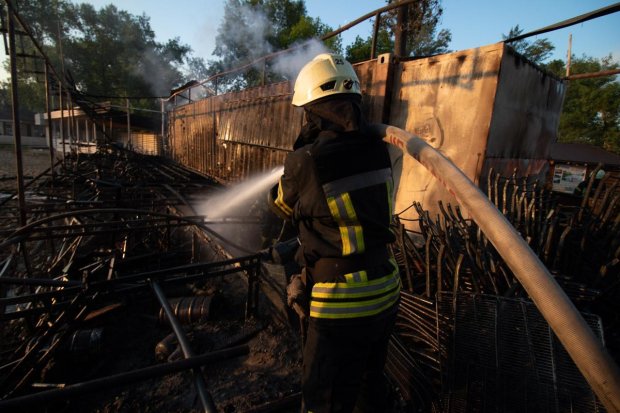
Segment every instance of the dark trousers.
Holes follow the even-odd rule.
[[[311,318],[309,324],[303,357],[302,393],[305,412],[319,413],[346,412],[366,412],[380,413],[386,411],[387,386],[383,374],[389,338],[394,326],[396,315],[394,310],[386,314],[374,317],[367,322],[360,322],[360,319],[326,324]]]

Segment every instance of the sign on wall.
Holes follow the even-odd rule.
[[[586,179],[586,167],[582,166],[562,164],[556,164],[554,170],[553,183],[552,190],[554,191],[572,194],[577,186]]]

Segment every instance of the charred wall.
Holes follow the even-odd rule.
[[[176,108],[170,114],[169,130],[171,155],[175,160],[192,169],[226,183],[242,180],[256,172],[261,172],[283,164],[285,155],[290,150],[302,124],[303,118],[303,111],[290,105],[291,95],[289,82],[284,82],[263,87],[214,96]]]

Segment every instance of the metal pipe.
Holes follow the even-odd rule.
[[[395,36],[394,45],[394,52],[396,56],[401,57],[407,57],[407,37],[408,31],[406,27],[408,19],[408,5],[398,7],[397,17],[397,21],[394,36]]]
[[[8,28],[9,40],[10,62],[11,85],[12,107],[13,135],[15,150],[19,212],[20,225],[24,227],[27,223],[23,177],[23,163],[21,141],[21,135],[19,109],[18,88],[17,69],[15,45],[15,38],[14,15],[13,9],[9,6],[8,11]]]
[[[81,282],[77,281],[66,281],[50,279],[34,278],[7,277],[0,277],[0,284],[19,285],[51,286],[58,287],[65,287],[70,286],[81,285]]]
[[[94,281],[88,284],[89,291],[107,291],[114,290],[117,295],[123,292],[132,292],[137,289],[142,289],[147,285],[142,282],[147,279],[156,279],[166,283],[183,282],[189,282],[196,281],[200,279],[219,277],[244,271],[250,271],[257,267],[255,263],[251,262],[240,264],[246,259],[232,259],[215,263],[201,264],[192,264],[191,267],[185,266],[176,267],[138,274],[128,275],[110,280]],[[81,286],[69,286],[59,290],[50,291],[23,296],[0,298],[0,305],[10,305],[26,303],[36,301],[48,301],[53,298],[59,300],[69,295],[78,293],[82,288]],[[225,268],[213,271],[207,271],[214,267],[223,267]],[[194,270],[198,274],[186,275],[190,270]],[[176,278],[163,278],[167,276]]]
[[[61,114],[60,119],[60,136],[62,144],[63,164],[67,163],[66,162],[65,129],[65,124],[64,117],[65,113],[63,99],[63,87],[60,83],[59,94],[59,105]]]
[[[185,358],[189,359],[194,357],[193,351],[182,327],[175,316],[173,311],[162,289],[156,281],[151,280],[151,286],[176,336],[182,351]],[[210,413],[218,413],[212,398],[207,389],[205,380],[202,371],[199,367],[193,367],[192,370],[194,374],[195,386],[205,412]]]
[[[282,55],[282,54],[296,51],[301,48],[303,48],[303,44],[301,45],[282,50],[261,57],[241,66],[236,67],[226,71],[218,73],[200,82],[199,85],[203,85],[208,82],[214,82],[215,95],[217,95],[217,79],[221,77],[242,71],[246,69],[253,68],[260,62]],[[363,16],[333,31],[326,34],[321,37],[323,41],[335,36],[376,15],[396,8],[414,3],[420,0],[404,0],[402,1],[393,3],[366,14]],[[176,103],[177,96],[184,92],[185,88],[169,96],[166,100],[168,101],[172,100]],[[197,85],[193,85],[195,88]]]
[[[537,30],[523,34],[504,40],[506,43],[520,40],[529,37],[557,30],[584,22],[596,18],[600,17],[620,11],[620,3],[616,3],[588,13],[583,14]]]
[[[130,110],[130,106],[129,99],[126,99],[126,103],[127,121],[127,147],[131,150],[133,146],[131,140],[131,129]]]
[[[47,403],[56,400],[63,400],[109,388],[116,387],[175,373],[224,359],[235,357],[249,353],[248,344],[234,347],[164,364],[152,366],[132,371],[65,386],[65,387],[13,398],[0,401],[0,410],[35,405],[41,406],[42,403]]]
[[[376,13],[375,18],[371,48],[371,53],[370,58],[371,60],[376,58],[377,40],[379,32],[381,14],[380,13]]]
[[[468,177],[450,161],[420,138],[394,126],[376,124],[372,127],[375,134],[412,156],[442,183],[457,199],[460,205],[466,208],[487,239],[492,243],[527,292],[595,393],[609,412],[620,412],[620,372],[616,364],[600,341],[594,334],[582,316],[551,274],[517,231]]]
[[[44,65],[45,69],[45,93],[47,121],[47,131],[49,138],[48,140],[50,156],[51,173],[52,179],[52,187],[55,179],[54,164],[54,154],[53,135],[51,115],[51,106],[50,99],[51,101],[50,91],[48,67],[47,63]]]
[[[408,5],[416,2],[420,0],[404,0],[399,2],[395,2],[371,12],[343,26],[338,29],[328,33],[321,37],[321,40],[326,40],[337,35],[362,22],[372,17],[377,14],[392,10],[396,8]]]
[[[608,70],[590,73],[568,75],[562,80],[573,80],[593,78],[612,76],[620,74],[620,69],[614,69],[612,70]]]

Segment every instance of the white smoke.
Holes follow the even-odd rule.
[[[328,53],[332,52],[318,39],[310,39],[293,46],[293,50],[276,57],[271,63],[271,69],[288,80],[294,80],[303,66],[319,54],[324,53]]]
[[[229,46],[238,47],[242,44],[248,55],[244,57],[250,60],[255,60],[265,55],[269,54],[273,51],[273,47],[267,39],[271,26],[268,16],[256,6],[241,4],[227,9],[224,21],[218,30],[217,40],[219,52],[225,56]]]
[[[172,57],[161,53],[153,49],[147,49],[141,55],[138,65],[133,68],[132,74],[140,78],[149,85],[152,93],[157,96],[164,96],[169,94],[171,88],[179,86],[180,78],[180,73],[175,69]]]

